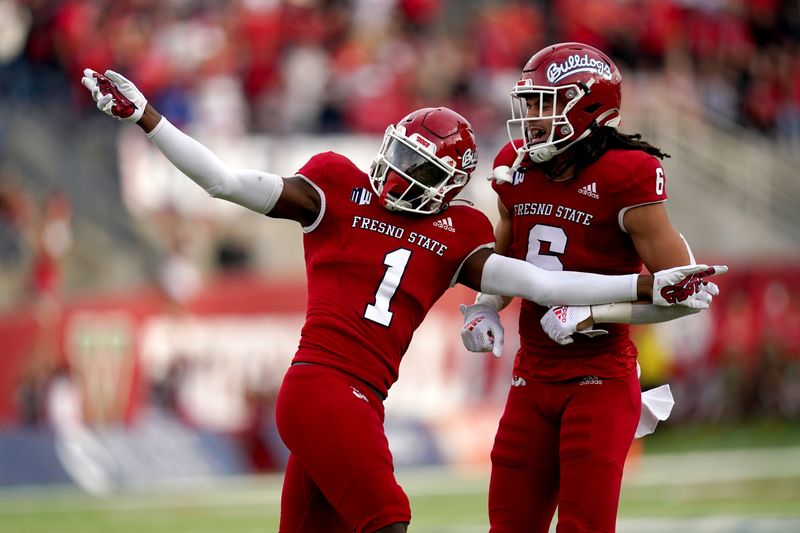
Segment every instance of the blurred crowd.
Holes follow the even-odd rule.
[[[176,126],[201,126],[220,134],[379,133],[414,107],[448,105],[470,118],[480,136],[504,135],[511,88],[527,58],[547,43],[578,40],[606,51],[628,77],[646,76],[656,80],[689,72],[691,103],[712,124],[732,130],[745,128],[800,147],[800,3],[796,0],[69,0],[0,0],[0,109],[17,104],[61,107],[74,118],[95,113],[79,81],[82,68],[113,69],[129,77]],[[685,392],[675,417],[701,421],[744,418],[771,413],[788,420],[800,417],[800,294],[793,282],[778,286],[763,279],[718,304],[713,321],[696,335],[713,338],[713,345],[702,347],[703,361],[677,361],[670,371],[679,392]],[[42,341],[31,350],[50,353],[62,284],[62,263],[72,243],[73,208],[69,195],[57,190],[26,192],[26,179],[6,165],[4,142],[13,133],[0,117],[0,265],[27,263],[25,298],[35,301]],[[192,254],[193,241],[183,233],[180,220],[169,219],[162,234],[163,260],[155,276],[173,310],[179,310],[203,283]],[[44,390],[67,379],[70,369],[51,364],[35,367],[40,356],[23,375],[16,392],[21,422],[41,423],[48,404]],[[249,266],[251,259],[248,247],[228,238],[215,247],[219,272]],[[180,412],[180,388],[192,370],[179,364],[164,383],[153,384],[162,405]],[[260,391],[247,393],[257,422],[273,399]]]
[[[490,0],[232,0],[0,0],[0,34],[0,92],[22,98],[51,97],[66,86],[73,90],[75,107],[88,106],[77,84],[83,67],[112,68],[132,78],[157,106],[177,123],[197,121],[222,131],[309,132],[382,132],[386,124],[421,105],[446,104],[470,117],[479,132],[501,129],[508,110],[508,90],[526,59],[547,42],[582,41],[607,51],[626,73],[655,73],[690,67],[702,109],[728,123],[800,140],[800,8],[795,0]]]
[[[633,329],[642,368],[642,384],[647,388],[666,382],[671,383],[676,399],[672,420],[712,423],[728,421],[765,420],[795,421],[800,419],[800,267],[763,266],[755,268],[733,264],[731,276],[725,280],[721,295],[715,300],[710,311],[691,318],[652,326],[638,326]]]

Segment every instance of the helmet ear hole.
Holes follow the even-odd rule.
[[[597,102],[594,103],[584,108],[584,112],[591,114],[598,110],[601,106],[601,103]]]

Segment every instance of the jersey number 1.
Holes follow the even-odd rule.
[[[401,248],[387,254],[384,258],[384,264],[388,267],[375,295],[374,304],[368,304],[364,313],[364,317],[379,324],[388,327],[393,317],[393,312],[389,310],[390,303],[400,283],[411,254],[410,250]]]

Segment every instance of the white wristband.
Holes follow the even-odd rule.
[[[634,305],[629,302],[616,303],[595,305],[591,306],[592,319],[594,323],[631,323],[632,309]]]
[[[683,306],[673,306],[667,307],[650,304],[633,304],[626,302],[620,303],[591,305],[593,323],[651,324],[669,321],[699,312],[702,309]]]

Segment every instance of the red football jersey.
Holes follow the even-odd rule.
[[[658,159],[642,151],[626,150],[609,150],[572,180],[556,182],[549,180],[542,171],[534,167],[514,173],[511,183],[492,184],[512,219],[513,239],[509,255],[548,270],[567,270],[619,275],[641,272],[642,263],[630,237],[622,226],[623,215],[630,207],[666,201],[664,173]],[[548,309],[529,301],[522,301],[519,328],[521,339],[521,348],[515,363],[515,374],[524,377],[543,380],[559,380],[585,375],[596,375],[610,378],[626,375],[635,369],[636,350],[628,335],[628,326],[621,324],[602,324],[609,334],[591,338],[576,334],[572,344],[561,346],[552,341],[540,327],[540,319]],[[498,154],[494,166],[512,165],[517,154],[509,142]]]
[[[362,379],[385,395],[398,376],[399,365],[415,331],[433,305],[447,289],[454,284],[465,259],[478,249],[495,245],[492,225],[483,213],[467,205],[455,205],[436,215],[422,216],[390,211],[381,205],[370,187],[368,176],[345,157],[331,151],[313,157],[297,172],[318,189],[322,198],[322,209],[319,217],[312,225],[303,229],[308,288],[307,315],[294,361],[314,362],[334,367]]]

